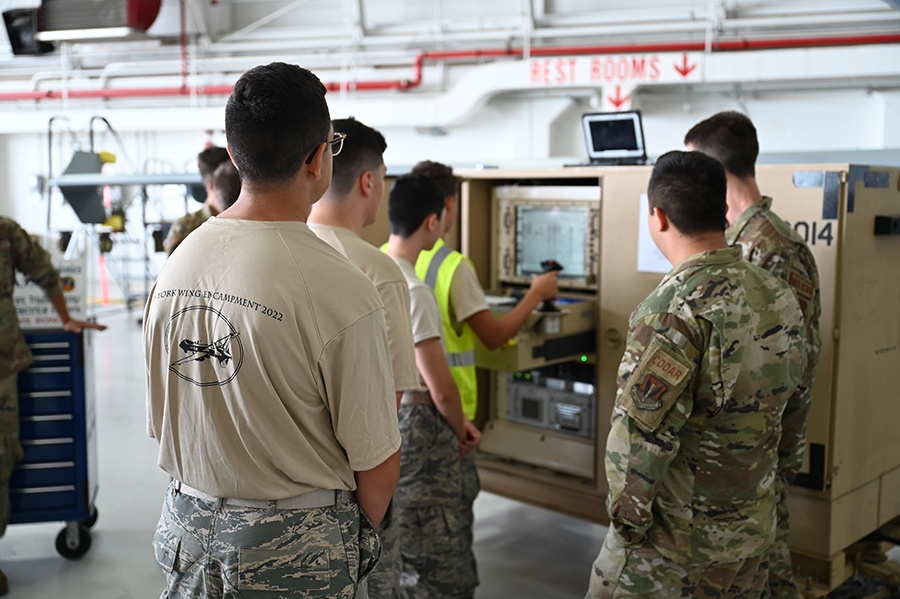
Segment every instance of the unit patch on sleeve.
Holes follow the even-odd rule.
[[[664,338],[656,336],[643,354],[637,367],[627,381],[619,399],[629,416],[650,433],[656,430],[691,378],[695,365],[673,344]]]
[[[795,271],[791,271],[788,282],[794,291],[804,313],[809,302],[813,300],[815,293],[815,287],[812,281],[808,278],[800,274]]]

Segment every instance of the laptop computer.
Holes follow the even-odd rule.
[[[644,164],[647,160],[647,156],[640,112],[634,109],[630,111],[603,113],[589,113],[582,115],[582,124],[586,141],[588,157],[588,165],[625,165]]]

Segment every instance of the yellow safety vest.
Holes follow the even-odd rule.
[[[450,318],[451,295],[450,290],[451,282],[456,269],[464,260],[469,261],[466,256],[452,249],[440,239],[431,250],[420,252],[415,266],[417,276],[433,289],[442,315],[445,350],[450,370],[459,390],[463,411],[470,420],[474,420],[477,409],[477,384],[475,364],[475,334],[469,323],[462,323],[461,332],[457,333]]]

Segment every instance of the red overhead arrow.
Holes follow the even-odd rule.
[[[675,64],[674,69],[685,78],[697,67],[697,64],[688,64],[688,54],[684,52],[682,65]]]
[[[615,96],[608,96],[607,98],[613,106],[617,109],[624,104],[630,100],[631,96],[629,95],[622,96],[621,86],[617,84],[616,89]]]

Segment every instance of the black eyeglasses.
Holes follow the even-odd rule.
[[[333,138],[324,142],[327,145],[331,146],[332,156],[337,156],[341,152],[346,135],[345,133],[335,132]],[[318,147],[318,143],[315,148],[314,147],[305,161],[306,164],[310,164],[315,156],[316,151]]]

